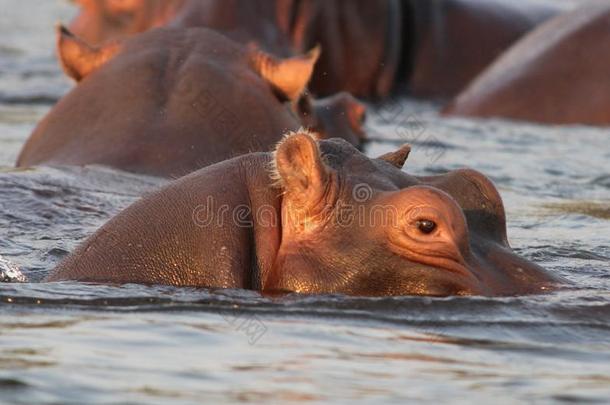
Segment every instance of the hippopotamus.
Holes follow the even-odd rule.
[[[363,127],[366,120],[366,113],[367,109],[365,105],[350,94],[346,92],[341,92],[332,96],[319,99],[312,98],[308,93],[304,93],[298,101],[295,108],[299,115],[304,126],[312,130],[321,138],[339,137],[346,140],[355,146],[360,146],[367,139],[367,135]]]
[[[355,101],[345,102],[345,96],[334,99],[311,102],[311,115],[305,120],[299,106],[319,53],[318,47],[308,53],[288,58],[277,58],[255,47],[243,46],[214,31],[203,28],[157,28],[121,41],[113,41],[94,48],[61,26],[58,31],[58,55],[67,74],[78,81],[78,85],[57,104],[38,125],[23,148],[17,162],[18,167],[44,164],[63,165],[104,165],[128,171],[166,177],[184,175],[202,167],[243,153],[270,150],[286,131],[310,124],[325,133],[325,128],[331,128],[347,139],[357,143],[362,140],[361,105]],[[330,106],[353,118],[316,117],[316,111]]]
[[[220,31],[240,42],[256,42],[266,50],[286,57],[292,52],[303,53],[320,43],[323,52],[314,72],[310,87],[314,94],[324,96],[346,91],[359,97],[382,99],[401,89],[407,89],[415,96],[440,98],[454,96],[504,50],[532,28],[566,8],[565,4],[547,0],[529,0],[516,2],[508,0],[309,0],[270,0],[262,1],[240,0],[175,0],[153,1],[137,0],[123,1],[119,7],[114,0],[87,0],[71,26],[76,33],[96,42],[134,33],[161,25],[183,26],[203,26]]]
[[[220,31],[235,40],[246,43],[254,40],[267,49],[275,53],[286,52],[290,47],[289,39],[279,28],[280,21],[289,17],[290,0],[269,0],[259,1],[237,0],[105,0],[76,0],[81,6],[80,12],[72,21],[68,29],[95,46],[111,40],[143,32],[161,26],[184,27],[204,27]]]
[[[399,38],[400,29],[399,0],[372,1],[368,0],[309,1],[277,0],[256,1],[246,0],[167,0],[159,1],[133,0],[122,2],[119,7],[114,0],[81,0],[81,13],[71,22],[70,29],[92,43],[97,44],[143,31],[162,25],[181,27],[205,27],[216,30],[239,42],[246,43],[255,42],[263,49],[278,55],[286,56],[305,48],[311,49],[318,44],[325,50],[322,54],[319,71],[310,88],[318,95],[331,95],[343,91],[364,96],[379,92],[388,94],[398,61],[398,47],[386,51],[384,43],[391,37]],[[354,60],[359,61],[357,69],[353,65]],[[349,45],[357,40],[357,46]]]
[[[80,13],[71,21],[69,29],[87,42],[94,45],[100,45],[111,39],[115,39],[143,32],[152,28],[163,26],[173,20],[183,7],[185,0],[75,0],[81,7]]]
[[[251,289],[265,293],[334,293],[363,296],[421,295],[506,295],[544,292],[558,284],[559,279],[514,253],[507,242],[505,216],[501,199],[492,183],[480,173],[465,169],[434,177],[413,177],[401,170],[411,148],[406,146],[375,159],[368,158],[342,139],[318,140],[310,133],[302,130],[284,137],[273,152],[248,154],[207,167],[175,181],[136,202],[105,224],[70,255],[47,277],[46,281],[70,280],[100,283],[133,283],[199,287]]]
[[[406,49],[411,51],[405,62],[408,80],[406,84],[412,95],[420,97],[449,98],[456,95],[501,54],[524,35],[542,23],[569,8],[570,4],[553,1],[528,0],[524,1],[500,0],[405,0],[409,8],[406,14],[409,19],[410,33],[403,36],[407,39]]]
[[[608,73],[610,69],[610,2],[606,1],[587,2],[575,10],[552,19],[518,42],[460,94],[445,110],[445,114],[475,117],[497,117],[551,124],[577,124],[610,125],[610,77]]]

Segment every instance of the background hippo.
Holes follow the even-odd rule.
[[[417,179],[399,170],[411,150],[406,147],[377,159],[369,159],[342,140],[316,141],[308,132],[288,135],[278,146],[275,152],[246,155],[208,167],[176,181],[131,206],[107,223],[70,256],[48,277],[48,281],[75,280],[95,282],[160,284],[316,293],[337,293],[380,296],[393,295],[513,294],[541,291],[555,279],[537,266],[515,255],[506,241],[505,220],[501,201],[492,184],[480,174],[470,171],[455,172],[444,176]]]
[[[463,92],[446,110],[447,114],[482,117],[500,117],[554,124],[577,124],[610,125],[610,77],[608,73],[610,66],[610,1],[595,1],[590,2],[571,12],[557,17],[543,25],[519,42],[498,60]]]
[[[298,100],[296,109],[304,126],[314,131],[322,138],[339,137],[346,140],[355,146],[359,146],[367,137],[363,127],[366,119],[366,106],[360,102],[347,92],[341,92],[332,96],[316,100],[306,93]]]
[[[409,71],[398,74],[407,74],[409,91],[416,97],[451,97],[458,93],[505,50],[536,26],[568,8],[567,3],[559,4],[554,1],[527,0],[523,1],[501,0],[443,0],[439,1],[419,0],[406,0],[405,5],[406,9],[407,33],[402,36],[410,42],[405,45],[406,53],[410,51],[404,67]]]
[[[242,153],[269,150],[286,130],[294,130],[302,125],[298,103],[308,81],[318,54],[317,48],[306,55],[285,59],[277,59],[255,48],[246,48],[213,31],[201,28],[183,29],[164,28],[137,35],[124,42],[112,42],[100,47],[91,47],[61,28],[59,32],[59,54],[66,72],[80,82],[75,89],[65,96],[39,124],[24,147],[17,162],[18,166],[45,164],[102,164],[130,171],[163,176],[180,176],[204,166]],[[331,126],[353,142],[360,142],[360,122],[356,116],[351,121],[338,117],[340,122],[332,122],[333,118],[315,119],[315,101],[308,122],[313,122],[322,129]],[[354,102],[348,105],[338,99],[325,101],[323,107],[336,105],[349,115],[359,114],[349,112],[362,107]]]
[[[79,13],[72,21],[69,28],[88,43],[98,45],[102,44],[112,39],[116,39],[146,31],[153,28],[166,25],[175,18],[185,4],[186,0],[74,0],[82,7]]]
[[[182,0],[158,1],[130,0],[117,6],[113,0],[90,0],[83,3],[82,11],[72,23],[71,29],[94,43],[138,32],[164,24],[183,27],[202,26],[218,30],[236,40],[246,43],[254,41],[268,51],[283,55],[304,52],[320,44],[323,50],[310,87],[317,95],[331,95],[340,91],[347,91],[359,97],[384,98],[398,88],[407,88],[418,97],[449,97],[457,93],[504,50],[539,23],[561,11],[566,7],[549,0],[530,0],[515,2],[508,0],[305,0],[260,0]]]

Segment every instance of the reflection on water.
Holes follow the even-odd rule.
[[[496,182],[507,206],[510,240],[519,253],[574,282],[563,290],[544,296],[492,298],[471,297],[435,298],[266,297],[247,291],[211,291],[162,287],[84,285],[69,283],[41,284],[0,284],[0,402],[24,404],[188,403],[259,402],[289,403],[408,402],[507,403],[516,402],[607,403],[610,397],[610,152],[607,129],[580,127],[546,127],[495,121],[488,122],[439,118],[434,105],[403,100],[371,112],[370,131],[377,140],[369,144],[366,152],[375,157],[406,141],[415,145],[406,170],[418,174],[433,174],[468,165],[484,172]],[[16,264],[35,282],[109,217],[164,181],[100,168],[62,168],[10,169],[24,140],[51,103],[69,88],[53,58],[52,22],[57,19],[67,20],[73,9],[63,0],[28,0],[24,4],[0,0],[0,145],[0,255]]]
[[[563,203],[551,203],[544,205],[544,207],[559,213],[572,214],[579,214],[607,220],[610,220],[610,202],[601,203],[597,202],[584,201],[580,202],[576,201],[577,202]]]

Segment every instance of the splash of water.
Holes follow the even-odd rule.
[[[16,283],[17,282],[27,282],[27,278],[16,265],[1,256],[0,257],[0,282]]]

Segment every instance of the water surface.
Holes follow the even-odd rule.
[[[353,298],[337,296],[268,298],[246,291],[215,291],[161,287],[88,285],[72,283],[2,283],[0,291],[0,402],[23,404],[194,403],[259,402],[286,403],[365,403],[419,401],[423,402],[490,403],[609,403],[610,397],[610,131],[604,128],[539,126],[499,121],[480,121],[440,118],[435,105],[402,99],[370,113],[370,133],[377,140],[366,147],[372,157],[410,141],[414,147],[405,171],[416,174],[434,174],[469,165],[495,180],[507,207],[509,237],[514,248],[521,254],[571,281],[573,285],[549,295],[495,298]],[[11,169],[21,146],[40,117],[72,84],[62,76],[53,55],[53,22],[68,19],[74,11],[67,1],[30,0],[26,2],[0,1],[0,159],[0,255],[16,264],[35,282],[107,219],[164,181],[98,167]]]

